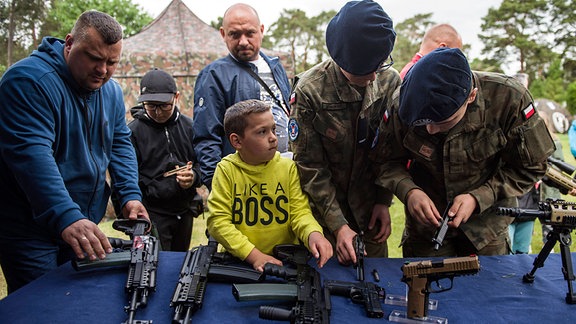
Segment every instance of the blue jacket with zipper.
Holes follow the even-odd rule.
[[[82,90],[74,80],[63,57],[64,41],[48,36],[31,55],[15,64],[7,70],[0,82],[0,239],[35,239],[50,242],[59,238],[64,228],[81,219],[87,218],[98,224],[106,212],[110,189],[106,181],[106,172],[109,171],[122,205],[131,200],[142,200],[139,188],[136,157],[130,141],[130,131],[125,122],[125,111],[121,87],[112,79],[95,91]]]
[[[257,80],[244,70],[247,65],[257,73],[256,67],[252,64],[237,61],[231,54],[219,59],[206,66],[200,73],[195,83],[194,100],[194,146],[201,170],[203,183],[210,189],[213,175],[217,163],[225,156],[235,152],[230,143],[225,137],[223,125],[224,115],[227,108],[240,101],[251,99],[259,99],[261,87]],[[290,107],[289,102],[291,87],[285,71],[278,57],[271,58],[260,51],[261,56],[268,64],[281,93],[286,107]]]

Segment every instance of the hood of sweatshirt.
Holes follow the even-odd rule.
[[[264,172],[268,168],[275,164],[280,160],[281,156],[279,152],[276,152],[273,158],[268,162],[257,165],[251,165],[243,161],[240,156],[238,152],[233,153],[235,154],[230,154],[222,159],[228,161],[236,166],[241,169],[244,173],[251,174],[256,174]]]

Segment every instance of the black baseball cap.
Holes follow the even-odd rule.
[[[140,88],[141,92],[137,102],[146,102],[150,101],[159,102],[168,102],[172,101],[173,96],[177,93],[177,89],[175,81],[173,77],[165,71],[157,69],[153,69],[145,74],[141,81]]]

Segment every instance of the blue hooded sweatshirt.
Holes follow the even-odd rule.
[[[36,239],[50,241],[60,238],[61,232],[73,222],[87,218],[98,224],[105,213],[110,192],[105,173],[109,170],[122,205],[131,200],[142,200],[138,184],[137,160],[129,138],[130,132],[125,121],[125,112],[122,91],[117,82],[110,80],[99,89],[91,92],[80,88],[71,75],[63,56],[64,40],[47,37],[31,55],[10,67],[0,81],[0,239]]]

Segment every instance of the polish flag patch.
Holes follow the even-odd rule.
[[[388,123],[389,118],[390,118],[389,112],[390,111],[386,110],[383,116],[383,121],[386,123]]]
[[[527,107],[523,109],[523,115],[525,120],[526,120],[533,116],[535,112],[535,109],[532,103],[530,103]]]
[[[292,93],[291,94],[289,102],[291,106],[292,105],[295,103],[296,103],[296,93],[294,92]]]

